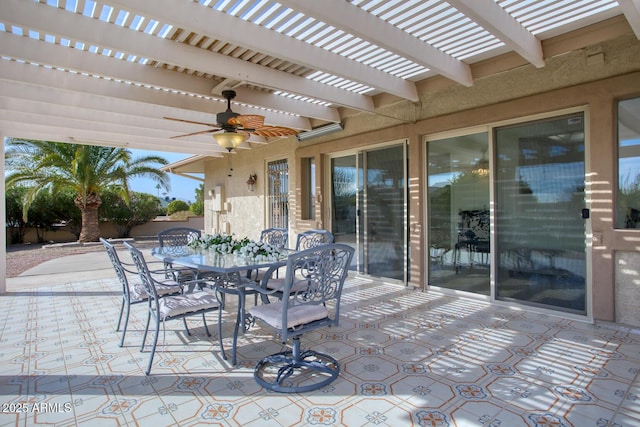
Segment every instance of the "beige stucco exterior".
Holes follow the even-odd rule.
[[[300,143],[292,137],[243,150],[222,159],[211,159],[205,163],[205,192],[223,185],[227,211],[212,212],[212,202],[208,197],[205,207],[205,230],[210,231],[221,230],[256,238],[265,226],[265,167],[269,160],[287,159],[289,164],[290,227],[292,234],[311,228],[329,228],[323,184],[325,177],[324,158],[331,153],[390,141],[407,140],[409,149],[409,228],[411,263],[411,285],[420,289],[427,289],[425,245],[427,225],[425,221],[425,178],[426,137],[436,133],[510,122],[517,123],[544,116],[551,116],[567,111],[584,111],[586,120],[586,175],[587,203],[592,215],[587,225],[587,237],[593,232],[597,238],[593,244],[588,238],[587,263],[590,267],[591,305],[588,315],[597,321],[613,321],[640,326],[638,266],[640,262],[640,230],[614,230],[614,197],[617,178],[616,161],[616,101],[623,97],[640,96],[640,43],[622,18],[614,18],[581,31],[544,42],[546,67],[536,68],[512,54],[472,66],[475,78],[473,87],[465,87],[438,77],[420,82],[420,103],[377,98],[381,107],[376,115],[343,110],[345,130],[339,133]],[[302,221],[297,203],[301,195],[300,159],[315,157],[318,200],[315,221]],[[255,192],[248,191],[245,181],[254,173],[259,177]]]

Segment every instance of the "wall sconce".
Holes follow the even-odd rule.
[[[257,181],[257,174],[252,174],[248,177],[250,178],[246,181],[248,188],[249,191],[254,191],[255,189],[255,185]]]

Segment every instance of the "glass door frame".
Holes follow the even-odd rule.
[[[331,230],[333,218],[332,211],[333,207],[332,192],[332,169],[331,165],[332,159],[349,156],[354,156],[356,160],[356,169],[366,168],[366,161],[363,156],[368,152],[395,147],[402,145],[403,149],[403,172],[405,180],[403,219],[405,225],[403,229],[403,274],[402,285],[409,286],[409,252],[408,191],[409,175],[408,166],[409,142],[407,138],[360,147],[355,149],[333,152],[325,156],[325,168],[327,172],[324,177],[325,199],[323,215],[327,223],[327,229]],[[366,275],[368,237],[366,231],[366,225],[361,221],[366,221],[366,214],[360,204],[361,199],[367,195],[357,194],[356,201],[356,209],[364,213],[356,216],[356,251],[354,255],[358,273]],[[359,183],[359,174],[356,174],[356,188],[367,183]],[[391,283],[397,279],[383,278]]]
[[[490,217],[490,293],[489,297],[461,291],[454,291],[444,288],[434,288],[438,291],[446,294],[463,295],[467,297],[489,301],[493,304],[503,305],[507,307],[512,307],[516,306],[524,310],[560,316],[583,321],[593,321],[593,312],[592,255],[593,251],[592,242],[593,233],[590,220],[584,220],[585,244],[585,267],[586,314],[582,315],[556,310],[521,304],[511,301],[504,301],[496,299],[497,258],[495,233],[500,231],[495,229],[495,196],[496,187],[494,171],[495,163],[495,129],[503,126],[522,125],[535,121],[552,119],[556,117],[578,113],[582,113],[584,118],[584,132],[585,150],[584,154],[585,174],[585,207],[591,211],[593,209],[591,195],[594,183],[594,176],[591,165],[591,142],[590,133],[591,119],[588,106],[580,106],[564,109],[488,123],[483,125],[424,135],[421,139],[423,145],[424,157],[422,164],[421,178],[423,183],[424,216],[426,224],[423,228],[426,232],[422,235],[424,251],[423,263],[427,280],[430,274],[429,249],[428,251],[429,240],[428,235],[430,216],[428,177],[428,150],[427,146],[430,141],[483,132],[488,132],[488,152],[489,159],[490,197],[489,205]],[[428,290],[430,284],[424,283],[424,289]]]

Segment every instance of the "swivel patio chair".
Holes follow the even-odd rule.
[[[332,233],[327,230],[319,229],[313,229],[299,233],[297,237],[295,250],[300,251],[327,244],[330,244],[334,242],[334,237]],[[284,285],[284,274],[281,269],[271,269],[266,271],[259,279],[264,288],[278,291],[273,294],[280,299],[282,298],[282,289]],[[267,302],[268,297],[263,295],[262,298],[263,302]]]
[[[337,326],[339,322],[341,294],[354,251],[352,247],[342,244],[327,244],[289,255],[287,262],[287,272],[282,290],[283,298],[279,301],[252,307],[248,310],[254,318],[263,321],[275,329],[280,336],[283,344],[292,338],[292,349],[265,357],[258,362],[254,370],[254,377],[258,384],[270,390],[278,392],[304,392],[318,389],[332,382],[339,375],[340,369],[338,361],[329,355],[310,350],[302,351],[299,337],[307,332],[326,327]],[[258,287],[259,292],[267,294],[271,291]]]
[[[181,295],[159,297],[156,288],[158,283],[152,276],[142,253],[132,245],[126,242],[124,244],[129,250],[142,282],[148,295],[148,315],[140,351],[144,351],[146,339],[152,316],[155,321],[153,342],[148,364],[145,375],[149,375],[151,370],[156,349],[160,328],[160,323],[175,319],[182,319],[188,335],[192,335],[187,325],[186,318],[192,316],[202,316],[204,326],[207,336],[211,336],[206,321],[206,314],[220,309],[220,302],[215,295],[203,290]],[[184,284],[191,284],[190,281]]]
[[[103,238],[99,238],[100,242],[103,244],[122,287],[122,300],[116,331],[120,331],[124,314],[124,324],[122,328],[122,335],[118,346],[123,347],[130,314],[130,309],[131,305],[139,304],[147,301],[147,294],[142,283],[138,277],[138,273],[133,264],[121,261],[114,245]],[[159,297],[167,295],[176,295],[182,293],[182,286],[173,280],[162,280],[156,284],[156,291]]]

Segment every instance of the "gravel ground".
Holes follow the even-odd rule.
[[[70,255],[99,251],[104,251],[102,244],[96,243],[91,243],[82,245],[73,243],[75,244],[28,244],[8,245],[6,249],[6,278],[16,277],[25,271],[42,263],[49,260]],[[149,239],[147,240],[136,240],[134,243],[136,247],[147,248],[153,247],[157,245],[156,239]]]

